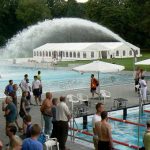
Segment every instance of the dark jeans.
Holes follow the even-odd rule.
[[[52,131],[51,138],[56,138],[57,136],[57,121],[52,121],[53,127]]]
[[[59,143],[60,149],[61,150],[65,150],[65,145],[68,135],[68,128],[69,130],[68,125],[68,121],[58,121],[57,124],[57,138]]]
[[[98,150],[112,150],[112,147],[111,149],[109,141],[99,141],[98,144]]]

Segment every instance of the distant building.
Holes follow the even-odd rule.
[[[137,47],[129,43],[123,44],[125,43],[119,42],[99,42],[95,43],[48,43],[39,47],[34,49],[33,52],[33,58],[41,62],[42,61],[52,61],[53,59],[58,60],[64,61],[77,60],[90,60],[106,58],[106,59],[115,58],[123,58],[134,57],[134,55],[135,53],[137,58],[138,57],[140,56],[140,48]]]

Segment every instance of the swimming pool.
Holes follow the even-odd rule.
[[[122,122],[120,122],[109,119],[109,123],[111,124],[112,128],[112,135],[113,139],[118,141],[121,142],[126,143],[130,145],[133,145],[138,146],[138,126],[136,125],[131,124]],[[143,146],[143,135],[146,129],[145,125],[147,120],[150,118],[150,113],[143,112],[141,115],[141,119],[140,123],[143,125],[139,127],[140,131],[140,136],[139,145],[140,147]],[[132,108],[128,109],[128,113],[127,120],[129,120],[132,122],[138,123],[139,116],[138,118],[139,113],[138,111],[138,107],[134,108]],[[77,131],[76,136],[92,142],[92,136],[89,136],[78,132]],[[133,148],[129,148],[129,147],[117,144],[114,143],[114,147],[119,150],[133,150]],[[88,116],[88,131],[89,133],[93,133],[92,130],[92,117],[94,116]],[[83,125],[82,121],[84,121],[80,118],[77,118],[76,123],[77,121],[77,127],[75,124],[75,127],[82,130]],[[110,111],[109,116],[117,118],[122,118],[122,116],[120,115],[116,115],[114,116]],[[147,109],[150,110],[150,105],[146,105]]]
[[[90,75],[89,73],[83,74],[81,75],[80,73],[72,71],[59,69],[60,70],[40,69],[41,73],[43,88],[43,92],[49,91],[53,92],[58,91],[69,90],[85,88],[89,88],[90,82]],[[14,66],[0,66],[0,76],[1,74],[0,82],[1,86],[0,91],[0,97],[3,97],[4,95],[4,90],[7,84],[8,84],[8,80],[13,79],[15,84],[16,83],[19,84],[24,77],[24,74],[28,73],[30,82],[31,84],[33,80],[33,76],[37,74],[37,72],[39,69],[35,68],[16,67]],[[116,84],[120,84],[129,83],[133,82],[133,78],[132,74],[123,73],[119,72],[121,73],[101,73],[100,76],[101,84],[102,86]]]

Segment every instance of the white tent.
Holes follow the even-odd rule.
[[[147,60],[140,61],[135,63],[135,65],[150,65],[150,59],[145,59]]]
[[[130,43],[126,44],[122,42],[89,42],[91,43],[86,42],[84,43],[48,43],[39,47],[34,49],[33,52],[33,58],[36,60],[40,61],[42,60],[49,61],[54,58],[58,60],[64,61],[81,60],[93,60],[105,58],[107,59],[114,58],[119,58],[134,57],[133,52],[131,49],[131,48],[135,50],[138,58],[140,55],[140,49],[137,47],[131,44]]]

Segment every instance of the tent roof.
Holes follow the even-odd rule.
[[[150,65],[150,59],[145,59],[147,60],[140,61],[135,63],[135,65]]]
[[[78,71],[83,73],[86,72],[105,72],[103,73],[110,72],[118,72],[125,69],[125,67],[120,65],[114,64],[109,63],[101,61],[93,61],[93,62],[83,65],[73,68],[73,70]]]
[[[48,43],[39,47],[34,49],[34,51],[38,51],[42,50],[47,51],[86,51],[97,50],[101,51],[105,50],[108,51],[116,49],[124,45],[124,46],[129,47],[130,44],[131,48],[135,49],[135,46],[129,43],[128,45],[125,44],[121,42],[95,42],[93,43]]]

